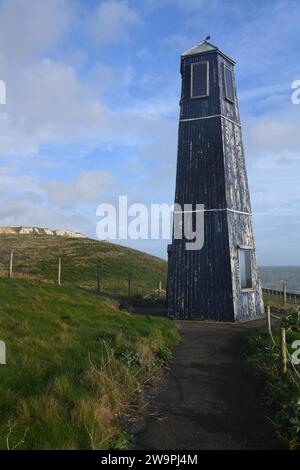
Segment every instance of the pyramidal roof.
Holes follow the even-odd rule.
[[[183,57],[199,54],[203,53],[207,53],[215,51],[217,51],[226,58],[233,63],[235,63],[232,59],[221,51],[220,51],[218,47],[212,44],[206,40],[202,41],[198,44],[184,52],[180,55]]]

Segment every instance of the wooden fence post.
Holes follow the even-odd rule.
[[[61,284],[61,270],[62,268],[61,257],[59,257],[58,262],[58,275],[57,282],[60,287]]]
[[[267,307],[266,315],[267,325],[267,329],[270,336],[272,336],[271,318],[271,308],[269,304]]]
[[[11,278],[12,278],[13,274],[13,258],[14,254],[13,250],[10,251],[9,260],[9,268],[8,277]]]
[[[285,306],[287,302],[287,291],[286,284],[284,284],[283,287],[283,300]]]
[[[281,368],[281,372],[284,374],[288,373],[287,372],[287,362],[286,343],[286,332],[285,328],[281,328],[280,331],[280,352]]]
[[[101,291],[100,276],[100,263],[98,260],[97,267],[97,292],[99,295]]]

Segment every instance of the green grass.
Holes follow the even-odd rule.
[[[10,249],[14,251],[14,276],[56,282],[57,274],[58,257],[62,256],[62,283],[69,285],[73,285],[96,289],[96,277],[97,263],[100,262],[101,268],[101,288],[106,291],[123,296],[127,295],[128,283],[128,272],[132,273],[132,295],[144,295],[157,289],[159,281],[162,281],[162,287],[165,288],[167,264],[164,260],[141,252],[110,243],[88,239],[78,239],[41,235],[12,235],[8,236],[1,236],[0,245],[0,275],[7,276]]]
[[[0,449],[96,449],[126,447],[126,437],[119,424],[119,414],[130,414],[138,409],[143,384],[156,376],[164,358],[168,358],[170,350],[178,340],[178,332],[173,323],[164,319],[140,316],[136,317],[118,309],[116,301],[68,286],[60,287],[42,282],[0,279],[0,339],[5,341],[7,349],[7,364],[0,366]]]
[[[283,313],[289,313],[294,312],[297,307],[300,303],[291,302],[288,297],[286,305],[284,305],[283,298],[282,296],[277,296],[270,294],[263,293],[264,302],[265,306],[270,305],[271,309],[271,311],[275,311]]]
[[[299,365],[293,365],[288,360],[288,370],[286,374],[282,374],[280,368],[280,341],[279,328],[273,330],[275,345],[268,334],[261,332],[251,333],[247,339],[247,362],[255,373],[262,378],[265,385],[265,395],[266,403],[269,408],[269,413],[279,432],[284,439],[288,442],[291,449],[300,448],[300,378],[299,380],[300,369]],[[287,347],[291,357],[293,353],[292,344],[295,340],[300,340],[300,314],[294,313],[284,317],[281,326],[286,327],[286,333]]]

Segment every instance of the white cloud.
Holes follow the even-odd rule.
[[[24,62],[28,67],[28,61],[32,61],[33,57],[45,49],[56,44],[66,33],[71,23],[73,14],[68,0],[2,0],[0,3],[0,42],[1,46],[0,55],[0,60],[1,74],[9,75],[9,69],[19,68]]]
[[[294,69],[298,66],[298,53],[297,49],[291,48],[292,43],[297,44],[299,33],[299,25],[300,5],[298,0],[289,0],[288,2],[280,0],[272,3],[272,9],[268,2],[260,2],[259,5],[255,2],[250,2],[245,9],[241,2],[235,2],[236,9],[235,20],[239,22],[238,35],[227,35],[226,41],[229,46],[229,50],[234,51],[234,56],[238,61],[240,73],[245,77],[249,78],[249,74],[254,75],[256,80],[260,80],[261,84],[265,83],[266,74],[273,77],[274,82],[276,85],[280,73],[281,79],[283,78],[290,80]],[[290,59],[294,56],[295,61],[286,62],[287,50],[289,53]]]
[[[278,154],[284,151],[299,151],[299,123],[285,122],[277,120],[272,121],[265,118],[256,124],[251,130],[251,138],[254,145],[254,142],[258,151],[272,151]]]
[[[43,203],[35,204],[30,204],[23,193],[18,196],[5,200],[5,204],[1,204],[0,209],[1,226],[26,226],[47,227],[53,229],[60,229],[78,231],[95,238],[95,229],[97,221],[90,217],[84,215],[76,209],[70,212],[62,212],[53,207],[50,207]]]
[[[38,177],[35,176],[0,174],[0,198],[1,202],[0,207],[0,214],[1,226],[36,226],[60,229],[76,230],[89,235],[95,238],[95,233],[96,219],[94,215],[94,209],[83,214],[75,207],[70,208],[58,207],[53,204],[49,205],[46,200],[47,191]],[[76,181],[77,187],[77,192],[76,196],[79,197],[78,191],[87,200],[93,191],[96,192],[95,181],[99,181],[99,175],[96,174],[94,180],[94,189],[88,190],[87,185],[93,185],[93,180],[84,174],[78,177]],[[69,192],[70,198],[72,197],[73,186],[71,182],[69,187],[65,186],[64,189]],[[52,191],[56,191],[53,185]],[[59,186],[57,190],[59,193]]]
[[[157,97],[151,101],[132,100],[131,105],[124,109],[108,110],[94,94],[94,89],[80,80],[72,66],[48,59],[43,59],[19,72],[19,82],[14,84],[4,113],[0,113],[0,122],[3,137],[0,142],[0,155],[22,156],[38,154],[40,145],[45,143],[66,144],[86,143],[91,150],[102,144],[135,146],[139,144],[147,144],[159,139],[163,132],[173,126],[167,119],[168,115],[175,113],[176,109],[174,96]],[[115,76],[114,86],[119,77]],[[119,76],[122,83],[125,77]]]
[[[37,153],[39,145],[44,142],[60,142],[77,141],[91,137],[108,121],[106,117],[107,111],[100,101],[91,96],[88,89],[78,78],[74,69],[68,65],[44,59],[19,72],[19,83],[12,84],[5,112],[0,115],[3,137],[0,143],[0,155],[25,155]]]
[[[114,186],[116,182],[114,176],[107,172],[103,171],[84,171],[74,181],[70,182],[57,181],[55,182],[45,182],[43,185],[50,203],[62,207],[72,206],[76,204],[95,203],[100,203],[100,197]]]
[[[266,112],[258,117],[247,120],[247,145],[252,155],[259,155],[267,153],[271,153],[275,155],[279,158],[288,154],[297,154],[300,159],[299,138],[300,114],[300,106],[291,105],[283,106],[272,112]],[[288,97],[286,101],[288,102]]]
[[[244,91],[239,92],[239,102],[248,102],[251,100],[260,100],[267,97],[267,98],[275,96],[277,101],[280,96],[284,94],[286,98],[287,93],[290,93],[290,83],[283,83],[281,84],[266,85],[254,88],[248,89],[242,90]]]
[[[132,66],[128,65],[117,66],[113,66],[102,63],[96,63],[94,67],[91,70],[88,75],[89,82],[95,93],[95,95],[103,94],[104,92],[113,90],[115,94],[119,93],[121,95],[125,98],[124,96],[127,92],[128,87],[132,84],[134,77],[134,71]]]
[[[28,175],[22,175],[20,176],[12,174],[8,174],[10,173],[9,168],[6,174],[4,172],[0,174],[0,187],[3,192],[5,192],[12,191],[10,192],[19,191],[21,187],[23,192],[24,191],[28,190],[28,191],[32,190],[34,185],[35,185],[33,177],[32,177]]]
[[[144,0],[145,4],[146,7],[151,10],[158,8],[160,8],[166,6],[174,7],[174,5],[182,9],[186,12],[192,12],[196,10],[198,10],[202,8],[204,3],[203,0]],[[214,5],[216,2],[216,0],[211,0],[210,4]],[[208,4],[206,2],[205,7],[207,8]]]
[[[96,40],[98,45],[108,43],[116,43],[128,39],[127,29],[134,26],[141,24],[141,19],[135,10],[129,7],[128,2],[122,1],[108,0],[110,1],[104,1],[99,4],[96,10],[92,12],[88,22],[88,29],[94,40]]]
[[[133,71],[130,67],[120,69],[100,64],[94,69],[93,82],[81,79],[73,66],[54,59],[40,58],[42,52],[52,47],[57,41],[62,40],[70,27],[71,14],[69,10],[71,3],[67,0],[46,0],[42,2],[35,0],[27,0],[26,9],[22,0],[4,0],[0,5],[0,27],[0,36],[3,40],[3,47],[0,51],[0,64],[5,65],[4,69],[10,78],[7,82],[8,91],[7,104],[0,114],[0,121],[2,137],[0,143],[0,156],[27,156],[38,155],[41,145],[50,144],[87,144],[87,151],[102,145],[127,145],[133,147],[139,144],[152,142],[157,132],[161,135],[163,127],[168,127],[167,121],[162,115],[173,111],[173,98],[153,100],[153,104],[136,100],[131,102],[127,109],[108,110],[98,97],[101,85],[96,89],[96,76],[106,83],[106,88],[112,87],[116,90],[120,84],[123,101],[131,83]],[[104,34],[107,40],[121,40],[128,26],[139,24],[139,17],[125,2],[106,1],[100,3],[91,21],[95,21],[96,34]],[[35,20],[38,25],[35,29]],[[21,54],[22,60],[18,61]]]

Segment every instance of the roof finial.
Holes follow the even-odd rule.
[[[205,39],[205,41],[209,41],[211,38],[211,37],[209,34]]]

